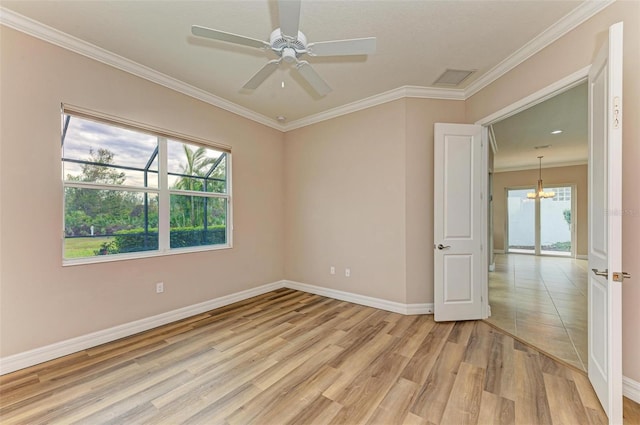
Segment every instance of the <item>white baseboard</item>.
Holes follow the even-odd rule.
[[[640,403],[640,382],[635,381],[627,377],[623,377],[623,395],[628,398],[636,402],[636,403]]]
[[[285,287],[336,299],[398,313],[406,315],[429,314],[433,314],[433,303],[411,304],[405,304],[367,296],[352,293],[298,282],[285,280],[284,285]]]
[[[495,270],[495,262],[494,262],[490,264],[489,267],[489,272],[494,272]]]
[[[273,282],[254,288],[174,310],[88,334],[66,340],[20,353],[0,358],[0,376],[8,373],[44,362],[125,337],[205,312],[217,308],[269,292],[283,287],[283,281]]]
[[[205,312],[259,295],[284,287],[368,306],[407,315],[426,314],[433,314],[433,304],[404,304],[376,298],[290,281],[282,280],[225,296],[117,326],[12,355],[0,359],[0,375],[2,375],[112,341]]]
[[[0,375],[2,375],[76,352],[125,337],[205,312],[259,295],[284,287],[385,310],[406,315],[433,314],[433,303],[405,304],[343,291],[292,281],[282,280],[189,306],[114,327],[9,356],[0,359]],[[623,376],[623,395],[640,404],[640,383]]]
[[[576,255],[576,259],[584,260],[588,260],[588,256],[586,255]]]

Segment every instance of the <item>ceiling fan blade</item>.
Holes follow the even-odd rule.
[[[279,13],[279,17],[281,33],[284,35],[297,39],[299,28],[300,10],[301,0],[278,0]]]
[[[369,37],[367,38],[351,39],[330,41],[311,43],[308,46],[308,54],[312,56],[332,56],[355,55],[366,55],[375,53],[376,49],[376,37]]]
[[[262,84],[279,66],[280,60],[271,60],[256,73],[242,88],[253,90]]]
[[[321,78],[311,66],[307,61],[301,61],[295,66],[300,74],[320,96],[324,96],[332,91],[331,87]]]
[[[208,28],[194,25],[192,27],[192,34],[196,36],[242,45],[258,48],[270,47],[269,43],[262,40],[255,39],[218,30]]]

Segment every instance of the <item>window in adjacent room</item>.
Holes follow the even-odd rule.
[[[64,264],[71,264],[159,255],[230,247],[231,209],[230,171],[231,153],[229,149],[165,131],[64,106],[62,118],[62,160],[64,195]]]

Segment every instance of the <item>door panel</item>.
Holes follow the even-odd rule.
[[[473,271],[473,261],[471,255],[449,255],[444,258],[444,267],[445,281],[451,281],[465,283],[467,284],[454,285],[445,286],[444,300],[445,304],[458,302],[463,303],[468,303],[473,301],[473,279],[472,275]]]
[[[621,283],[613,279],[614,272],[622,272],[621,255],[621,220],[622,142],[622,22],[610,27],[608,43],[603,46],[591,67],[589,77],[589,267],[593,272],[589,273],[588,286],[588,333],[588,376],[611,423],[622,423],[622,398]]]
[[[475,125],[451,124],[439,124],[435,124],[434,160],[434,317],[436,321],[481,319],[482,315],[482,290],[486,275],[486,263],[482,253],[483,213],[482,189],[484,180],[482,173],[482,127]]]

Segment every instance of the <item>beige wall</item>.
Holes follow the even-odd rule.
[[[283,279],[283,233],[283,146],[282,133],[160,86],[1,26],[1,117],[0,144],[2,152],[0,170],[2,212],[0,226],[2,246],[0,261],[0,333],[2,337],[1,356],[6,356],[254,287]],[[232,146],[233,155],[234,217],[234,249],[69,267],[61,267],[62,195],[60,153],[61,101]],[[166,293],[156,296],[153,284],[164,280]]]
[[[285,133],[286,238],[285,273],[288,279],[408,304],[433,302],[433,123],[438,122],[461,122],[464,117],[464,102],[421,99],[403,99]],[[344,277],[344,267],[351,267],[352,277]],[[331,264],[338,268],[335,276],[328,274]]]
[[[285,133],[285,214],[287,223],[285,241],[285,275],[291,280],[399,302],[406,301],[404,173],[405,149],[405,101],[399,100]],[[343,272],[346,267],[351,267],[351,278],[346,278]],[[335,276],[328,273],[331,264],[337,268]]]
[[[433,235],[434,227],[433,222],[434,200],[433,150],[434,124],[438,122],[455,123],[464,123],[464,103],[460,101],[450,101],[423,99],[406,99],[406,130],[405,185],[406,253],[406,275],[407,303],[433,303],[433,260]]]
[[[640,333],[637,328],[640,321],[640,217],[640,191],[637,186],[640,181],[640,119],[638,119],[640,108],[640,1],[618,1],[613,4],[520,65],[466,101],[468,122],[475,122],[533,93],[590,64],[598,47],[606,40],[608,27],[619,21],[624,21],[624,33],[623,164],[623,267],[634,278],[623,284],[623,374],[640,383]]]
[[[587,180],[588,174],[587,165],[575,166],[547,168],[543,169],[542,173],[545,186],[557,184],[564,185],[576,184],[576,215],[574,223],[576,227],[576,256],[587,256],[588,238],[588,221],[587,217],[588,193]],[[505,242],[506,216],[507,212],[505,188],[515,188],[529,185],[534,187],[538,179],[538,169],[494,173],[493,199],[494,205],[493,220],[494,250],[505,251]]]

